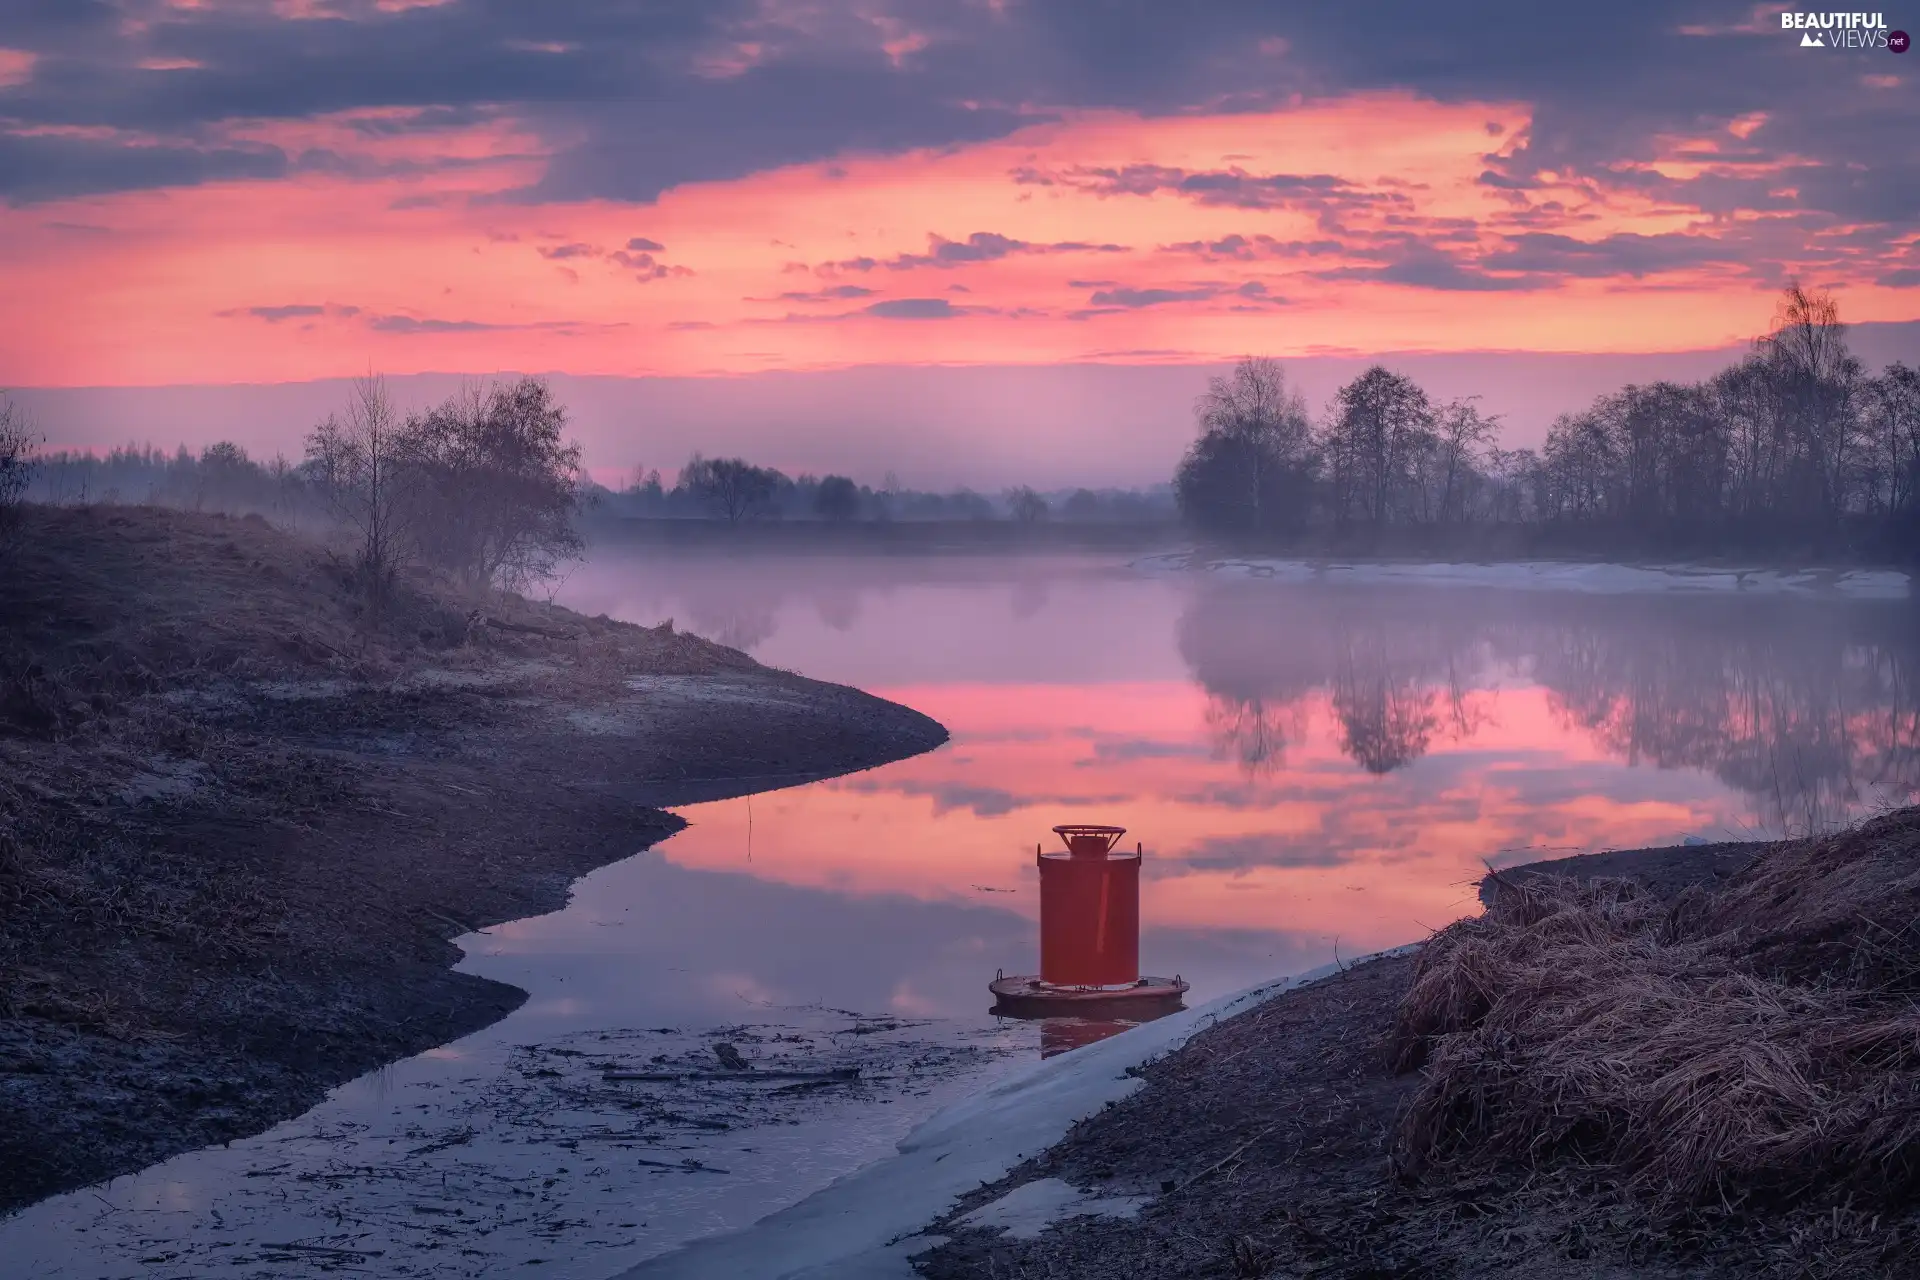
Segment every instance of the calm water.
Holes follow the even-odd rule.
[[[1037,1029],[987,1018],[986,981],[1036,964],[1034,844],[1060,821],[1117,822],[1146,844],[1142,957],[1148,971],[1187,976],[1196,1002],[1282,973],[1408,941],[1471,910],[1482,867],[1610,847],[1802,832],[1913,797],[1920,777],[1914,607],[1729,596],[1587,596],[1432,588],[1321,587],[1146,576],[1094,559],[682,557],[603,558],[567,582],[562,603],[650,624],[663,619],[749,650],[764,662],[867,688],[936,716],[954,735],[940,752],[844,779],[685,810],[687,831],[582,880],[568,909],[468,937],[465,968],[527,988],[529,1004],[497,1027],[345,1087],[312,1113],[264,1135],[41,1206],[0,1226],[0,1275],[279,1276],[333,1266],[386,1275],[603,1276],[690,1237],[753,1220],[883,1151],[929,1109],[1041,1050]],[[706,1063],[715,1038],[791,1066],[862,1066],[874,1084],[791,1094],[605,1083],[602,1067]]]

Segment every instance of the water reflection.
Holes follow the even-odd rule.
[[[1826,827],[1875,800],[1911,795],[1920,783],[1920,715],[1916,714],[1914,617],[1906,604],[1833,606],[1793,600],[1556,596],[1434,591],[1389,593],[1365,590],[1221,586],[1196,593],[1179,620],[1180,653],[1210,698],[1206,717],[1218,750],[1255,776],[1282,766],[1287,744],[1305,735],[1309,707],[1326,701],[1342,753],[1373,775],[1403,769],[1442,743],[1470,743],[1497,718],[1498,690],[1528,679],[1547,692],[1554,717],[1628,765],[1703,770],[1751,797],[1766,830],[1794,831]]]
[[[1056,1019],[1046,1019],[1041,1024],[1040,1054],[1042,1058],[1047,1058],[1103,1040],[1140,1024],[1136,1021],[1077,1019]]]

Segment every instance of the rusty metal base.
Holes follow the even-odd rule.
[[[1190,985],[1180,978],[1143,977],[1131,986],[1110,988],[1066,987],[1047,984],[1034,975],[1000,976],[988,985],[997,1002],[990,1011],[996,1015],[1025,1019],[1071,1017],[1114,1018],[1153,1018],[1179,1010]]]

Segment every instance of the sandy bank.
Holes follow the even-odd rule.
[[[447,940],[478,926],[557,908],[578,874],[646,847],[680,825],[660,809],[877,765],[938,746],[946,731],[914,711],[853,690],[763,668],[741,653],[666,629],[640,628],[507,597],[468,598],[426,582],[411,583],[375,623],[325,554],[262,524],[148,509],[33,510],[25,548],[0,574],[0,1132],[0,1211],[202,1145],[258,1131],[313,1104],[331,1085],[488,1024],[520,1003],[518,990],[449,971],[459,953]]]

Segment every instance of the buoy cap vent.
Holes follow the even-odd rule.
[[[1054,832],[1060,836],[1070,852],[1077,855],[1106,855],[1126,832],[1125,827],[1083,824],[1064,824],[1053,828]]]

